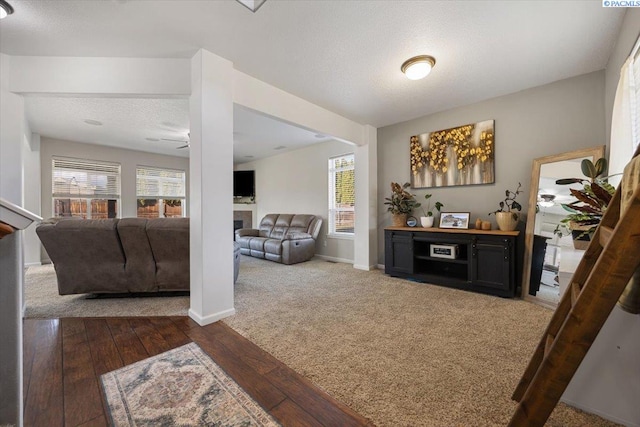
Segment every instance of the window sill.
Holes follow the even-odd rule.
[[[348,240],[354,240],[354,235],[352,234],[327,234],[327,238],[335,239]]]

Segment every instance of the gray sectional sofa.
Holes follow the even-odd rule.
[[[240,250],[242,254],[286,264],[293,264],[307,261],[315,255],[315,245],[322,223],[322,219],[314,215],[298,214],[268,214],[261,221],[258,229],[240,229],[235,232],[236,242],[240,244]]]
[[[139,293],[169,291],[186,291],[190,289],[189,218],[160,218],[156,219],[124,218],[87,220],[79,219],[51,219],[43,222],[35,229],[55,267],[60,295],[88,293]],[[234,259],[236,279],[238,274],[239,260],[239,247],[235,247]]]

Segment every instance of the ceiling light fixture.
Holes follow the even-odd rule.
[[[265,2],[267,0],[235,0],[237,1],[246,7],[250,10],[255,13]]]
[[[401,71],[406,75],[406,77],[412,80],[418,80],[423,78],[427,76],[435,65],[436,61],[434,57],[426,55],[419,55],[411,58],[404,62],[401,67]]]
[[[6,1],[4,0],[0,0],[0,19],[3,19],[9,15],[13,14],[14,10],[12,6]]]

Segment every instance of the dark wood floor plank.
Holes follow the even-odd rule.
[[[61,319],[63,350],[63,368],[64,402],[65,426],[74,427],[85,423],[103,415],[101,391],[94,369],[91,351],[82,319]]]
[[[272,371],[265,375],[268,379],[288,396],[293,402],[302,407],[312,416],[322,424],[329,426],[338,425],[343,427],[352,426],[364,426],[369,424],[369,420],[361,416],[345,405],[337,401],[319,389],[306,379],[289,368],[283,365],[283,366]]]
[[[156,329],[162,336],[172,349],[192,342],[192,340],[167,317],[151,317],[150,322],[154,325]]]
[[[296,404],[287,398],[282,402],[271,410],[269,412],[281,425],[289,427],[323,427],[323,425]]]
[[[203,328],[190,330],[187,334],[230,376],[235,380],[238,385],[242,388],[259,404],[267,411],[271,409],[284,400],[286,397],[281,391],[241,360],[232,352],[203,329]]]
[[[171,349],[171,347],[150,321],[149,318],[130,318],[129,322],[132,328],[138,336],[143,345],[150,356],[154,356],[158,354],[162,353]]]
[[[107,322],[115,343],[124,365],[129,365],[149,357],[149,354],[140,340],[138,336],[129,324],[128,319],[122,318],[109,318]]]
[[[82,318],[64,318],[60,320],[62,327],[63,338],[69,335],[74,335],[80,333],[86,333],[84,321]]]
[[[124,366],[122,359],[119,354],[117,347],[112,337],[106,319],[84,319],[87,337],[91,352],[95,373],[98,378],[104,374]]]
[[[282,363],[270,354],[259,347],[222,322],[217,322],[204,327],[208,332],[212,333],[214,337],[224,344],[225,346],[258,372],[263,375],[282,365]]]
[[[169,318],[175,323],[177,327],[183,331],[187,331],[193,328],[199,328],[200,326],[199,324],[190,318],[185,316],[173,316]]]
[[[106,420],[105,415],[101,415],[101,416],[87,422],[83,424],[78,426],[79,427],[106,427],[108,426],[108,422]]]
[[[62,339],[58,319],[44,320],[37,323],[34,355],[29,390],[25,404],[25,411],[24,426],[60,426],[64,425],[63,400],[62,357]]]
[[[37,326],[37,319],[25,319],[23,322],[23,401],[26,402],[28,392],[29,388],[35,350],[35,345],[34,341],[36,336]]]

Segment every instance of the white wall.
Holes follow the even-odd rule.
[[[22,238],[23,230],[0,239],[0,336],[2,340],[3,349],[0,353],[0,420],[0,424],[22,425],[22,295],[23,277]],[[0,197],[18,205],[23,206],[22,151],[25,132],[25,118],[24,103],[22,97],[9,92],[9,68],[12,57],[0,53]]]
[[[136,169],[138,165],[168,168],[182,170],[187,173],[187,182],[189,178],[189,158],[176,157],[90,144],[86,144],[43,137],[41,137],[41,181],[42,192],[41,196],[42,218],[48,218],[52,216],[52,174],[52,158],[55,156],[115,162],[121,163],[121,217],[136,217]],[[187,183],[187,199],[189,196]]]
[[[31,133],[26,125],[25,134],[23,144],[23,169],[24,191],[24,208],[40,216],[41,216],[41,185],[40,144],[40,135]],[[24,243],[24,259],[25,265],[38,265],[41,261],[41,248],[40,241],[35,231],[36,226],[32,226],[23,231]]]
[[[640,426],[640,363],[638,357],[640,353],[640,315],[632,315],[615,307],[592,346],[563,396],[562,400],[571,404],[628,426]],[[604,100],[606,107],[605,115],[607,132],[606,139],[609,140],[613,105],[620,69],[631,51],[640,33],[640,9],[628,7],[620,33],[606,69],[606,96]]]
[[[506,189],[514,190],[521,181],[524,193],[517,198],[526,213],[531,174],[532,160],[539,157],[604,144],[605,140],[604,121],[604,71],[599,71],[443,112],[378,129],[378,190],[379,210],[378,261],[384,263],[384,244],[383,227],[391,224],[390,215],[381,201],[390,194],[390,181],[402,183],[410,180],[409,138],[414,135],[491,119],[495,119],[495,184],[422,189],[413,191],[421,200],[426,193],[434,194],[432,200],[444,203],[446,211],[471,212],[471,223],[479,216],[486,220],[490,218],[496,228],[494,217],[487,214],[497,209]]]
[[[355,152],[355,146],[337,141],[329,141],[256,161],[236,165],[235,170],[255,170],[257,215],[259,221],[268,213],[288,213],[313,214],[323,218],[323,223],[316,246],[316,254],[347,262],[353,262],[353,240],[327,237],[328,193],[328,161],[329,157]]]

